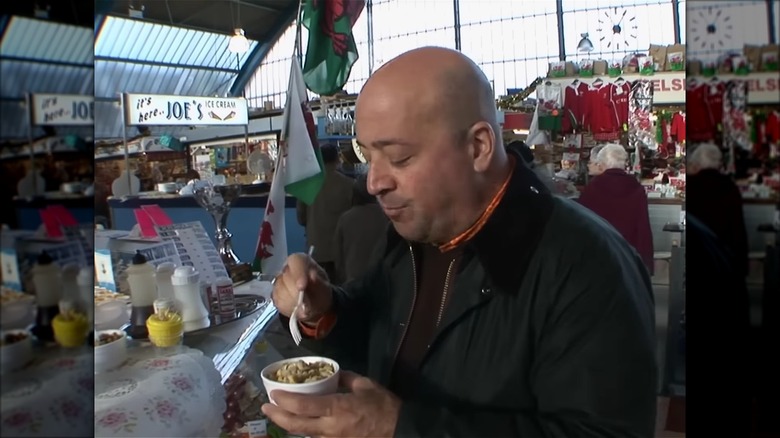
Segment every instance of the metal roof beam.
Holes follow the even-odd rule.
[[[173,68],[178,69],[199,70],[216,72],[234,74],[238,73],[240,70],[217,67],[197,65],[193,65],[172,63],[125,58],[101,56],[95,56],[95,61],[113,62],[127,64],[145,65],[152,66]]]
[[[281,13],[279,18],[270,29],[266,40],[258,43],[253,51],[248,56],[229,91],[229,96],[241,96],[245,87],[251,79],[256,70],[265,58],[270,50],[276,42],[286,30],[296,17],[298,10],[298,2],[292,2],[294,3]]]
[[[0,60],[19,62],[61,66],[68,67],[82,68],[93,69],[94,65],[90,63],[78,63],[52,60],[48,60],[33,58],[14,56],[1,55]]]

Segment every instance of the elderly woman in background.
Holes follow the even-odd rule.
[[[716,235],[731,252],[740,272],[743,277],[748,274],[748,243],[743,211],[743,203],[741,193],[735,182],[729,176],[720,172],[723,166],[721,150],[713,143],[702,143],[691,148],[687,160],[686,194],[691,195],[686,197],[686,212],[694,215]]]
[[[598,176],[604,172],[604,168],[598,164],[597,159],[599,152],[603,149],[604,145],[599,145],[592,148],[590,152],[589,159],[587,164],[589,176]]]
[[[654,270],[654,255],[652,234],[649,218],[647,194],[637,179],[625,171],[628,155],[624,147],[618,144],[608,144],[597,150],[592,150],[588,166],[591,175],[596,175],[585,188],[579,198],[580,203],[610,223],[638,252],[652,276]]]

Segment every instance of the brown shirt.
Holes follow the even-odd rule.
[[[418,279],[416,298],[413,304],[412,314],[403,340],[395,363],[390,387],[399,397],[403,397],[415,387],[419,368],[433,339],[447,303],[454,289],[454,279],[462,253],[462,246],[443,253],[437,247],[422,243],[415,251]]]

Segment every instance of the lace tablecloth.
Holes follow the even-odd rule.
[[[222,415],[225,410],[225,394],[217,371],[212,360],[199,351],[184,347],[174,354],[161,355],[159,350],[153,347],[137,347],[128,352],[131,358],[119,369],[95,376],[94,407],[94,437],[218,437],[223,423]]]
[[[93,435],[93,414],[92,405],[94,394],[94,378],[92,348],[66,349],[54,347],[36,350],[36,359],[22,370],[4,375],[2,379],[0,403],[2,418],[0,425],[0,436],[49,437],[81,437]]]

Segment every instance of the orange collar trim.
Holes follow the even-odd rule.
[[[501,186],[488,205],[486,209],[473,225],[450,241],[438,247],[441,252],[447,252],[472,239],[484,226],[495,210],[505,194],[514,171],[516,163],[514,157],[510,155],[510,170],[509,174]]]

